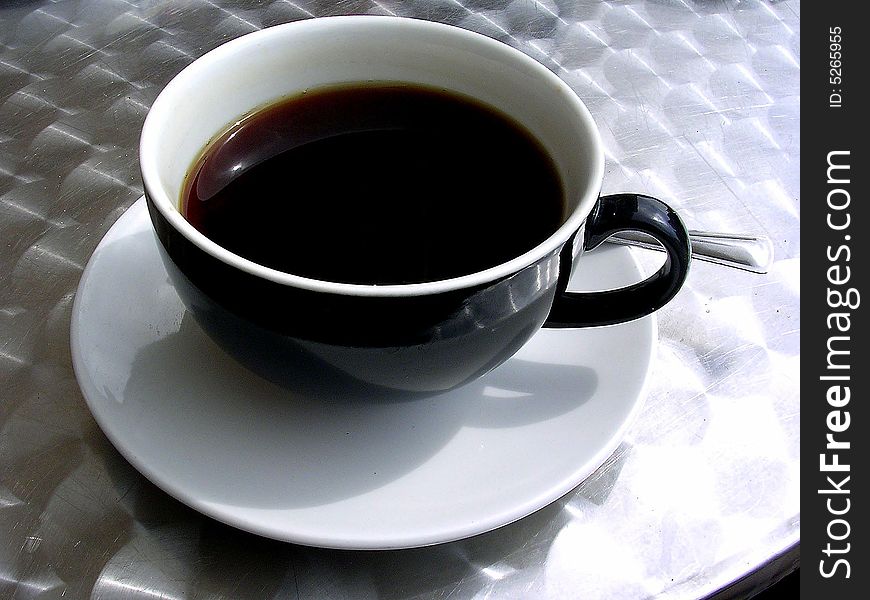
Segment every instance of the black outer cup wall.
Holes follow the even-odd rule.
[[[233,267],[199,248],[172,226],[145,192],[149,213],[163,250],[161,255],[180,297],[205,331],[229,353],[256,372],[277,383],[310,392],[314,389],[350,390],[359,384],[384,389],[430,393],[447,390],[474,380],[508,359],[542,326],[579,327],[610,324],[645,316],[665,303],[676,293],[687,274],[690,252],[687,232],[675,213],[663,203],[645,196],[629,195],[603,197],[590,218],[560,248],[511,275],[482,285],[432,294],[376,297],[317,292],[274,282]],[[648,280],[624,289],[590,293],[577,293],[565,291],[574,261],[614,232],[630,228],[652,234],[664,244],[670,257],[663,268]],[[576,259],[573,251],[581,238],[584,244]],[[315,374],[302,382],[298,374]]]
[[[310,387],[311,382],[288,381],[288,373],[300,368],[318,373],[344,389],[341,380],[402,391],[435,392],[450,389],[478,378],[513,355],[540,328],[549,313],[558,290],[561,261],[560,249],[509,276],[478,287],[416,296],[367,297],[316,292],[269,281],[226,264],[197,247],[172,226],[156,208],[146,192],[150,216],[162,248],[162,257],[179,295],[203,329],[229,353],[255,371],[273,381],[293,387]]]

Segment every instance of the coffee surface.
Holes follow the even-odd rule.
[[[236,254],[281,271],[327,281],[366,284],[402,284],[441,280],[476,272],[518,257],[550,236],[562,223],[564,208],[562,185],[553,161],[532,134],[501,113],[472,100],[435,89],[387,83],[325,88],[287,99],[250,114],[209,144],[188,174],[181,197],[182,214],[203,234]]]

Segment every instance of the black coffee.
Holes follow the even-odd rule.
[[[552,159],[530,133],[504,115],[473,100],[438,90],[397,84],[367,84],[310,91],[251,114],[207,146],[188,175],[182,195],[182,213],[200,231],[223,247],[262,265],[306,277],[337,282],[372,284],[394,284],[433,281],[469,274],[496,265],[525,253],[553,233],[563,221],[563,190]]]

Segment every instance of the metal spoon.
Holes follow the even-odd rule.
[[[771,241],[766,237],[689,230],[692,249],[692,258],[728,266],[756,273],[766,273],[773,261],[773,247]],[[663,251],[662,247],[652,238],[644,234],[631,232],[621,232],[610,237],[607,241],[631,246]]]

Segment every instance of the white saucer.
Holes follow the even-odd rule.
[[[540,331],[514,358],[476,382],[456,391],[424,399],[347,401],[298,397],[245,370],[209,340],[182,306],[161,263],[143,199],[120,218],[97,247],[83,275],[74,304],[71,333],[73,365],[85,398],[99,425],[121,453],[150,480],[177,499],[218,520],[267,537],[314,546],[360,549],[413,547],[454,540],[491,530],[527,515],[561,497],[593,472],[616,448],[640,404],[655,345],[656,325],[652,317],[626,324],[598,329]],[[571,288],[614,287],[640,280],[640,270],[626,248],[610,245],[585,257]]]

